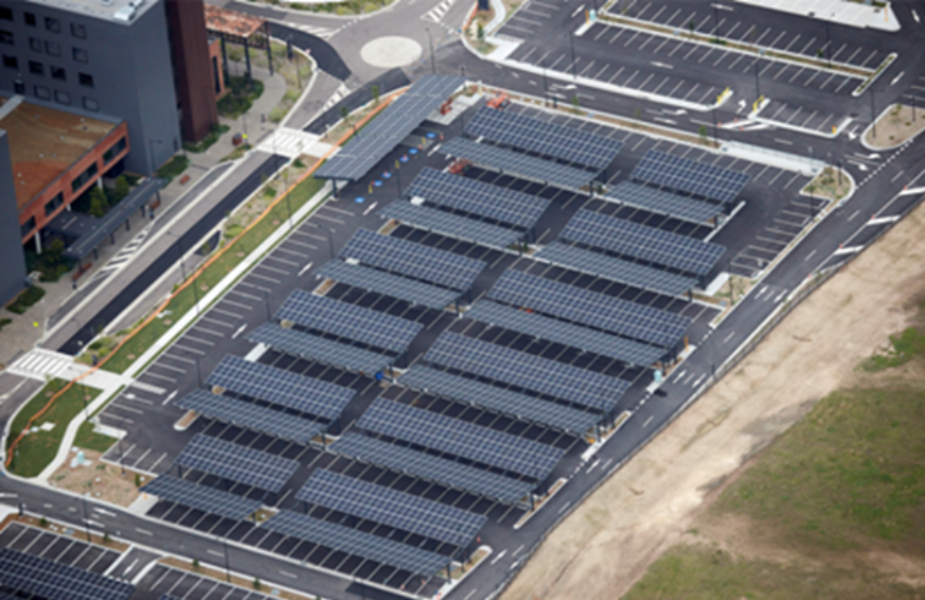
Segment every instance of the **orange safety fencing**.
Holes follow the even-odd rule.
[[[76,384],[101,368],[129,341],[162,313],[177,296],[190,285],[210,266],[227,252],[249,231],[260,222],[299,185],[314,173],[333,152],[350,138],[358,128],[364,125],[385,108],[397,97],[404,93],[403,89],[391,94],[367,115],[340,137],[334,145],[311,167],[300,178],[295,181],[254,220],[224,247],[196,269],[187,280],[177,287],[166,300],[126,337],[98,364],[72,380],[52,396],[43,408],[30,418],[24,430],[20,431],[7,450],[5,466],[9,467],[13,457],[15,448],[24,436],[24,431],[31,429],[33,422],[47,412],[56,400]]]

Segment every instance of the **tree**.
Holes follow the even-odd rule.
[[[198,571],[200,567],[200,566],[199,562],[197,558],[193,558],[192,563],[192,567],[193,569]]]
[[[130,191],[130,186],[127,180],[124,176],[125,175],[121,175],[115,179],[115,196],[119,202],[128,195]]]
[[[259,578],[255,578],[253,584],[254,589],[259,590],[261,589],[261,582]]]
[[[90,195],[90,214],[95,217],[99,218],[105,214],[108,207],[108,203],[105,194],[101,188],[95,185],[91,190]]]
[[[692,20],[691,20],[688,25],[690,32],[691,36],[695,35],[694,34],[695,29],[696,25],[694,21]]]
[[[699,132],[700,138],[703,143],[707,143],[707,130],[706,126],[702,125],[699,128]]]
[[[576,113],[579,111],[580,105],[580,100],[578,95],[577,94],[572,96],[572,102],[573,108]]]
[[[478,24],[477,22],[477,38],[480,42],[484,42],[485,34],[483,25],[479,22]]]
[[[349,112],[348,108],[344,105],[341,105],[340,109],[340,113],[342,117],[343,120],[349,124],[350,120],[349,117]]]
[[[63,252],[65,249],[65,244],[61,238],[55,238],[45,250],[46,259],[50,265],[58,265],[61,261]]]
[[[373,84],[371,87],[371,91],[375,106],[378,105],[380,100],[380,86],[377,84]]]

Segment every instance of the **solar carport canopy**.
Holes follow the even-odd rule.
[[[514,479],[448,459],[400,445],[390,443],[355,433],[346,433],[328,448],[333,452],[365,462],[443,484],[453,488],[467,490],[480,495],[497,499],[503,502],[512,503],[524,497],[535,486],[528,482]]]
[[[201,434],[197,434],[187,445],[176,459],[178,465],[213,474],[223,478],[273,492],[278,492],[299,466],[299,462]]]
[[[263,528],[308,542],[411,572],[428,576],[433,575],[451,561],[450,557],[427,551],[392,540],[283,509],[264,523]]]
[[[452,237],[493,247],[504,248],[516,242],[523,236],[522,232],[459,215],[433,207],[414,204],[403,200],[396,200],[379,212],[383,217],[396,220],[426,230]]]
[[[0,586],[48,600],[127,600],[134,590],[133,585],[74,567],[14,550],[9,548],[0,550]]]
[[[317,275],[355,287],[436,309],[441,309],[453,303],[459,295],[459,292],[434,286],[398,275],[378,270],[364,265],[349,263],[336,259],[327,263],[318,270]]]
[[[426,166],[414,180],[409,188],[408,195],[422,198],[429,202],[525,228],[532,227],[548,207],[550,201],[544,198],[430,168]]]
[[[467,124],[465,130],[468,134],[489,139],[512,146],[595,168],[599,170],[605,168],[613,159],[623,145],[622,141],[573,128],[548,122],[507,111],[483,107]]]
[[[589,185],[598,173],[569,166],[550,160],[540,158],[527,154],[488,144],[483,144],[464,138],[456,138],[444,144],[441,148],[441,152],[457,158],[467,160],[492,170],[515,174],[525,178],[550,184],[570,190],[574,190]]]
[[[329,419],[335,419],[347,405],[356,392],[352,389],[262,364],[251,362],[239,357],[229,355],[222,360],[206,381],[209,386],[216,386],[226,390]]]
[[[301,358],[368,374],[375,373],[384,369],[393,363],[395,358],[329,339],[282,327],[274,323],[266,323],[246,336],[249,341],[263,344],[280,352]]]
[[[326,161],[315,173],[316,178],[358,181],[419,126],[427,117],[464,84],[465,79],[459,76],[425,75],[410,87],[405,93],[395,100],[367,125],[334,156]]]
[[[255,513],[262,505],[262,501],[245,498],[241,496],[167,475],[162,475],[141,488],[141,491],[156,496],[160,499],[203,511],[209,513],[236,520],[242,520]]]
[[[747,183],[750,177],[746,173],[699,162],[653,149],[648,151],[631,173],[630,178],[649,182],[676,190],[718,200],[725,203],[732,202]]]
[[[666,191],[626,181],[623,181],[608,191],[605,197],[619,203],[640,208],[654,212],[668,215],[695,223],[702,223],[719,215],[722,211],[722,206],[671,193]]]

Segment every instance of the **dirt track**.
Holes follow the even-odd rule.
[[[715,488],[810,408],[813,402],[840,387],[853,385],[855,365],[884,345],[887,333],[902,329],[912,313],[910,306],[925,293],[925,207],[919,207],[894,229],[804,302],[748,357],[613,477],[552,533],[505,593],[504,600],[612,599],[621,597],[664,551],[682,539],[710,490]]]

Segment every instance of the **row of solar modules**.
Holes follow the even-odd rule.
[[[134,593],[134,586],[130,584],[47,559],[5,548],[0,551],[0,589],[10,590],[17,597],[22,594],[47,600],[126,600]]]
[[[649,150],[630,175],[631,180],[648,182],[675,190],[727,203],[733,202],[749,180],[750,176],[742,172],[700,162],[653,149]]]

